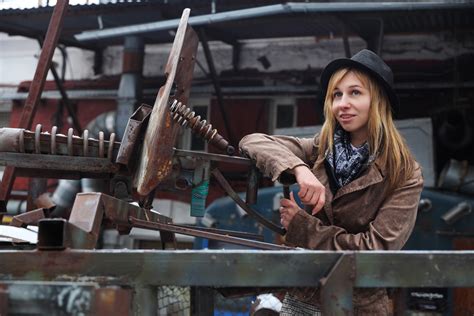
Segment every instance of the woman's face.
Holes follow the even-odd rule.
[[[345,131],[349,132],[351,136],[351,143],[356,146],[364,143],[368,137],[368,126],[369,112],[371,100],[371,96],[369,90],[353,72],[348,72],[335,87],[334,91],[332,91],[333,100],[332,105],[332,112],[336,119]]]

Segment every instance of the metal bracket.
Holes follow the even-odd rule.
[[[352,305],[353,290],[355,278],[355,258],[354,254],[342,254],[334,266],[333,266],[328,275],[320,280],[322,309],[323,315],[332,315],[336,316],[343,315],[353,315],[353,303]]]

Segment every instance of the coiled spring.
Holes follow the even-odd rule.
[[[188,107],[177,100],[173,100],[170,104],[170,111],[172,114],[172,119],[182,126],[191,129],[191,131],[198,135],[207,141],[211,144],[222,150],[225,150],[227,154],[232,155],[235,151],[234,147],[230,145],[228,141],[224,139],[212,125],[208,123],[193,111]]]
[[[200,116],[195,116],[195,112],[180,102],[176,100],[170,105],[170,110],[173,114],[173,120],[180,124],[184,127],[188,127],[205,139],[210,141],[214,138],[217,133],[217,129],[213,129],[211,124],[208,124],[206,120],[202,120]]]
[[[114,145],[116,137],[115,133],[111,133],[109,141],[105,140],[104,134],[103,130],[99,132],[99,139],[89,138],[89,130],[84,130],[82,138],[73,134],[73,128],[69,128],[67,135],[57,133],[57,126],[53,126],[50,133],[48,132],[42,132],[42,125],[37,123],[35,130],[33,139],[34,143],[32,152],[36,154],[44,154],[45,152],[44,146],[49,141],[49,154],[54,155],[61,154],[71,156],[80,156],[89,157],[96,156],[100,158],[107,158],[112,160],[113,156]],[[28,135],[32,132],[24,130],[24,133],[19,133],[19,151],[25,154],[27,146],[25,140],[25,135]],[[82,146],[78,146],[78,144],[82,139]],[[94,147],[94,151],[90,149]],[[61,141],[57,142],[59,138]],[[67,145],[64,147],[64,143]]]

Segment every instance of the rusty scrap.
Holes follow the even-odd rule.
[[[152,108],[150,105],[142,104],[132,115],[129,119],[124,134],[117,157],[116,162],[128,166],[131,162],[133,154],[138,150],[137,146],[142,132],[142,128],[146,126],[147,121],[151,112]]]
[[[144,104],[130,117],[122,142],[115,142],[115,134],[111,135],[108,141],[104,139],[104,133],[100,131],[98,139],[89,138],[89,132],[84,130],[82,137],[75,136],[72,128],[68,130],[67,135],[59,134],[56,126],[44,133],[41,125],[37,125],[34,131],[18,128],[0,128],[0,163],[17,168],[18,174],[48,178],[112,178],[113,192],[123,200],[101,193],[85,193],[77,194],[68,222],[43,219],[54,205],[17,216],[14,220],[15,225],[24,225],[38,221],[43,227],[40,232],[42,240],[39,244],[39,249],[61,249],[68,248],[95,249],[103,220],[110,221],[121,234],[129,233],[132,227],[138,227],[159,230],[163,247],[170,243],[176,248],[175,233],[179,233],[261,249],[292,249],[285,246],[265,243],[260,235],[209,228],[196,228],[173,224],[171,218],[159,214],[151,209],[154,193],[160,183],[167,185],[163,180],[170,181],[187,171],[190,185],[194,188],[208,183],[210,170],[213,162],[228,162],[252,167],[251,159],[230,156],[235,149],[210,125],[185,106],[189,94],[198,41],[197,36],[187,23],[190,11],[186,9],[183,14],[166,68],[167,80],[164,86],[160,89],[153,108]],[[228,155],[222,155],[180,150],[173,147],[179,125],[186,125],[211,143],[226,151]],[[266,219],[252,209],[239,198],[216,168],[213,173],[221,185],[239,206],[263,225],[283,235],[284,230]],[[141,202],[140,206],[129,204],[131,188],[124,190],[123,184],[131,183],[134,177]],[[253,173],[249,185],[250,195],[249,202],[254,201],[258,177]],[[199,191],[199,196],[204,202],[208,192]],[[173,166],[183,167],[172,171]],[[48,205],[49,200],[44,200],[43,204]]]

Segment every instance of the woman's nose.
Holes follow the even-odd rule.
[[[339,99],[336,104],[338,107],[345,108],[350,106],[350,101],[347,95],[345,94],[343,94]]]

